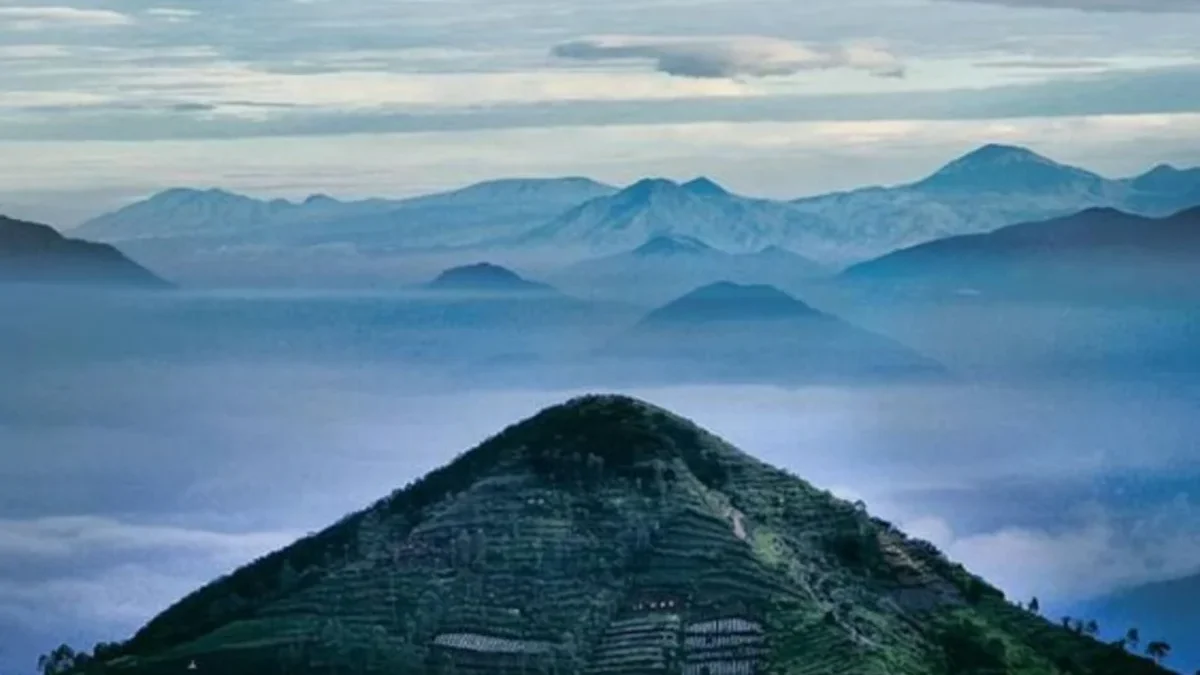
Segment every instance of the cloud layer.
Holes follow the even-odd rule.
[[[881,77],[903,77],[905,70],[899,59],[884,49],[867,44],[848,44],[829,47],[815,46],[760,36],[692,37],[599,36],[560,43],[552,49],[552,54],[560,58],[597,62],[628,60],[649,61],[661,72],[676,76],[698,78],[722,78],[784,76],[806,71],[845,68],[865,71]]]
[[[94,27],[131,25],[135,22],[132,17],[115,11],[99,9],[84,9],[62,6],[2,6],[0,10],[0,31],[7,29],[26,31],[58,26],[85,26]]]
[[[1028,8],[1070,9],[1092,12],[1182,13],[1200,11],[1200,3],[1195,0],[955,0],[961,2],[1002,5],[1011,7]]]

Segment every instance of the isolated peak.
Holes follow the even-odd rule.
[[[992,143],[984,145],[971,151],[952,161],[942,168],[938,173],[944,175],[980,169],[988,170],[998,167],[1011,167],[1021,165],[1059,166],[1056,162],[1022,146]]]
[[[928,178],[918,183],[916,187],[937,190],[988,191],[1006,193],[1035,193],[1068,189],[1089,189],[1104,181],[1098,176],[1085,170],[1061,164],[1024,147],[992,143],[982,146],[948,163]]]
[[[1142,175],[1147,176],[1169,175],[1183,172],[1182,170],[1172,164],[1166,163],[1159,163]]]
[[[895,674],[945,672],[960,653],[989,672],[1019,672],[1024,663],[1081,662],[1080,675],[1166,673],[1122,649],[1071,633],[1035,613],[1005,606],[1002,593],[948,560],[931,545],[910,539],[892,526],[784,471],[768,467],[675,413],[627,396],[591,395],[569,400],[522,420],[372,507],[230,573],[182,599],[108,654],[104,670],[120,670],[123,664],[151,664],[132,672],[181,672],[198,662],[202,672],[316,672],[313,662],[335,672],[436,672],[504,672],[669,672],[659,664],[735,663],[723,672],[875,672],[888,654],[911,656]],[[873,649],[861,649],[861,607],[871,609]],[[297,641],[311,625],[336,639]],[[820,645],[817,662],[811,649],[772,649],[777,645]],[[397,648],[396,630],[418,637]],[[268,648],[246,650],[246,635]]]
[[[628,187],[622,192],[628,196],[647,196],[652,194],[676,191],[681,187],[675,182],[669,179],[663,178],[653,177],[639,180]]]
[[[698,288],[657,310],[647,317],[648,322],[687,322],[729,320],[752,321],[813,316],[819,314],[814,309],[776,287],[764,284],[746,285],[723,281]]]
[[[550,287],[525,279],[515,272],[502,266],[487,262],[480,262],[472,264],[451,268],[444,271],[428,284],[428,288],[440,290],[508,291],[550,291]]]
[[[738,451],[718,440],[693,422],[643,400],[616,394],[588,394],[545,409],[506,430],[486,443],[478,450],[495,456],[477,463],[482,466],[502,458],[529,462],[535,471],[558,471],[564,464],[591,456],[600,459],[606,468],[625,473],[651,460],[671,461],[678,459],[689,465],[704,453],[723,455],[726,461],[746,457]]]
[[[487,262],[480,262],[451,268],[442,272],[433,282],[461,279],[467,279],[481,281],[503,281],[522,280],[518,274],[502,266]]]
[[[1047,161],[1044,157],[1026,147],[1015,145],[995,143],[990,143],[981,146],[963,156],[964,160],[975,161],[1020,160]]]
[[[724,188],[714,181],[706,177],[700,176],[682,185],[683,189],[694,194],[720,196],[730,194]]]

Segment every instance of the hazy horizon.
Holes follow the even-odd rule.
[[[647,175],[681,177],[704,174],[750,195],[795,197],[864,185],[903,182],[932,171],[941,162],[985,142],[1024,143],[1056,159],[1111,175],[1132,175],[1161,161],[1188,167],[1200,164],[1192,139],[1200,125],[1194,36],[1200,15],[1190,3],[1162,1],[823,0],[805,5],[765,0],[746,13],[704,0],[589,6],[562,0],[535,14],[516,1],[443,5],[365,0],[336,4],[282,0],[244,4],[106,0],[81,8],[32,0],[0,7],[0,151],[23,160],[0,170],[0,202],[6,211],[66,226],[158,189],[180,185],[218,185],[239,191],[294,197],[321,191],[346,196],[421,194],[501,176],[585,175],[620,184]]]

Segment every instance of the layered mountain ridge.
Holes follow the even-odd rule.
[[[987,233],[946,238],[897,251],[845,270],[843,278],[852,282],[885,283],[892,288],[910,287],[946,293],[966,289],[974,293],[1001,297],[1017,295],[1048,297],[1057,294],[1116,298],[1169,297],[1196,299],[1193,278],[1200,261],[1200,208],[1191,208],[1163,218],[1148,218],[1110,208],[1093,208],[1061,218],[1013,225]]]
[[[612,254],[634,249],[657,237],[673,236],[697,239],[714,248],[731,253],[752,253],[771,245],[794,240],[797,233],[817,226],[816,219],[800,214],[783,203],[734,195],[707,179],[698,179],[681,184],[662,178],[648,178],[639,181],[612,195],[599,197],[579,205],[551,221],[507,243],[517,247],[551,248],[573,252],[584,257]]]
[[[616,190],[586,178],[568,177],[559,179],[501,179],[479,183],[456,190],[402,199],[367,199],[347,202],[318,194],[299,201],[257,199],[219,189],[172,188],[108,214],[90,220],[75,230],[77,234],[107,241],[149,241],[179,237],[201,240],[229,240],[234,243],[299,246],[348,241],[367,247],[382,246],[401,248],[468,244],[507,234],[509,228],[546,219],[578,203]]]
[[[597,297],[613,297],[643,304],[658,304],[676,298],[698,287],[720,280],[749,284],[766,284],[787,287],[828,274],[828,268],[782,247],[771,246],[751,253],[733,254],[718,249],[697,238],[684,235],[657,235],[631,251],[582,261],[559,270],[552,277],[555,283],[582,296]]]
[[[786,201],[741,196],[702,176],[682,183],[662,178],[646,178],[620,189],[584,178],[495,180],[448,192],[402,200],[371,199],[345,203],[319,195],[299,203],[252,199],[217,190],[193,191],[174,189],[84,224],[78,233],[110,242],[130,241],[147,255],[169,255],[168,243],[181,240],[203,247],[257,247],[263,250],[339,246],[370,253],[454,249],[556,252],[562,264],[628,252],[659,236],[693,238],[725,253],[752,253],[774,245],[823,264],[843,266],[938,238],[985,232],[1012,224],[1062,217],[1094,207],[1113,208],[1157,218],[1200,203],[1200,170],[1160,165],[1137,177],[1114,179],[1054,161],[1023,147],[989,144],[967,153],[920,180],[891,187],[870,187]]]

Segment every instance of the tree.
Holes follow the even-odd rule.
[[[1098,623],[1094,620],[1089,620],[1083,627],[1083,632],[1088,635],[1093,637],[1097,636],[1099,632],[1099,628]]]
[[[980,625],[968,620],[959,620],[944,627],[938,636],[938,641],[942,647],[948,668],[950,673],[1002,672],[1009,672],[1007,648],[1003,641],[989,637]]]
[[[1133,627],[1127,630],[1125,637],[1125,641],[1131,650],[1135,650],[1138,648],[1140,641],[1140,636],[1138,628]]]
[[[1028,607],[1029,611],[1035,614],[1040,613],[1040,606],[1038,598],[1035,596],[1030,600]]]
[[[1167,643],[1162,641],[1151,641],[1146,647],[1146,654],[1155,660],[1156,663],[1159,663],[1168,656],[1171,650],[1171,646]]]
[[[38,669],[43,675],[60,675],[72,670],[83,661],[86,661],[86,653],[78,653],[68,645],[62,644],[49,653],[39,656],[37,663]]]
[[[110,660],[120,655],[121,647],[120,643],[113,643],[97,642],[92,649],[92,659],[101,662]]]

